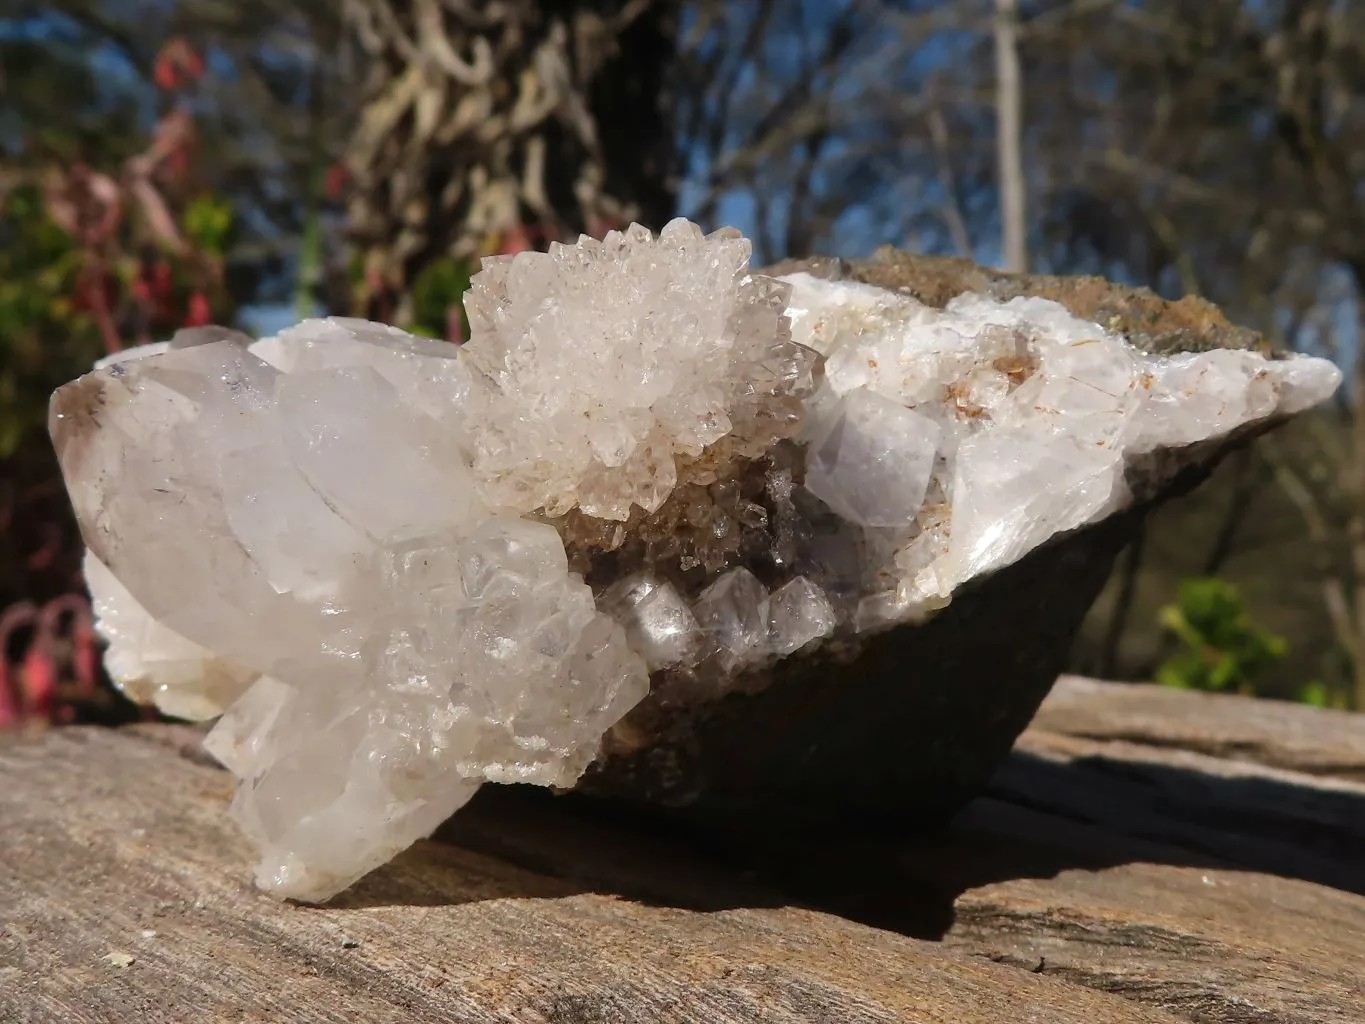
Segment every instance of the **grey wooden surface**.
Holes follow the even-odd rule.
[[[376,1021],[601,1023],[610,1022],[1144,1022],[1365,1023],[1365,718],[1304,708],[1063,679],[987,795],[941,835],[916,839],[863,835],[702,835],[635,819],[586,801],[493,787],[438,834],[321,909],[276,902],[250,887],[251,852],[225,815],[231,781],[199,751],[190,728],[71,729],[0,739],[0,1022]]]

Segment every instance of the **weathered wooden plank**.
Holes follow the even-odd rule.
[[[1327,888],[1278,877],[1227,869],[1193,868],[1167,864],[1133,863],[1100,870],[1066,870],[1048,879],[1020,878],[968,890],[955,902],[956,921],[945,937],[948,945],[1168,1009],[1192,1020],[1236,1024],[1359,1024],[1365,1017],[1365,901]]]
[[[1152,746],[1169,747],[1307,773],[1365,782],[1365,717],[1305,706],[1226,695],[1186,692],[1154,685],[1117,684],[1063,675],[1043,703],[1033,723],[1033,729],[1092,739],[1123,739]]]
[[[993,798],[980,800],[945,833],[913,840],[841,836],[834,842],[748,841],[746,860],[777,888],[846,917],[1107,990],[1202,1021],[1365,1021],[1365,899],[1365,809],[1365,785],[1171,747],[1085,739],[1046,731],[1046,718],[1020,740],[1017,753],[996,778]],[[1335,712],[1316,714],[1325,737],[1350,736],[1365,720]],[[1176,720],[1197,695],[1175,694],[1167,704]],[[1269,722],[1283,706],[1254,706],[1249,717]],[[1240,699],[1220,702],[1234,714],[1247,712]],[[1265,747],[1284,746],[1270,734]]]
[[[1310,880],[1352,892],[1365,893],[1365,786],[1180,750],[1115,741],[1093,741],[1032,730],[1020,738],[1014,755],[996,776],[991,791],[1006,800],[1101,825],[1119,833],[1149,839],[1209,855],[1246,868]]]
[[[1159,1006],[1196,1021],[1360,1024],[1365,1018],[1365,874],[1365,788],[1354,765],[1365,765],[1365,717],[1290,705],[1065,679],[994,782],[992,801],[983,801],[957,825],[955,842],[968,847],[1017,841],[1031,851],[976,864],[961,883],[947,944]]]
[[[1052,811],[1040,811],[998,798],[980,799],[945,832],[913,840],[851,839],[814,847],[766,846],[748,853],[770,883],[827,911],[882,928],[939,941],[952,948],[1110,992],[1205,1024],[1362,1023],[1365,1014],[1365,898],[1293,876],[1250,871],[1206,851],[1180,845],[1189,823],[1176,818],[1169,829],[1160,828],[1160,817],[1140,811],[1124,821],[1128,788],[1109,789],[1097,758],[1086,757],[1050,796]],[[1342,850],[1339,858],[1323,852],[1319,862],[1354,889],[1365,886],[1365,863],[1358,851]],[[1238,838],[1228,837],[1225,852],[1238,853]],[[1313,849],[1305,844],[1297,866],[1303,866]]]
[[[1047,709],[984,798],[943,833],[918,839],[841,835],[696,835],[580,799],[492,786],[441,833],[323,909],[281,906],[249,888],[250,853],[223,816],[229,782],[197,749],[194,731],[167,727],[63,732],[0,750],[0,1021],[226,1020],[773,1021],[818,1020],[1095,1021],[1365,1022],[1365,787],[1284,766],[1289,749],[1302,767],[1329,763],[1309,749],[1310,732],[1274,734],[1275,714],[1303,710],[1224,699],[1226,724],[1196,695],[1162,692],[1146,698],[1144,732],[1123,733],[1111,705],[1127,695],[1068,683],[1060,692],[1067,718]],[[1349,747],[1362,719],[1325,712],[1314,716],[1326,744]],[[1207,736],[1245,735],[1253,721],[1261,738],[1215,757]],[[115,951],[137,958],[123,969],[103,959]],[[1191,751],[1179,747],[1181,727],[1196,738]]]
[[[228,796],[227,775],[175,752],[174,742],[149,742],[145,733],[71,729],[0,747],[0,1019],[7,1022],[202,1021],[537,1021],[552,1024],[628,1021],[1037,1021],[1163,1024],[1177,1019],[1162,1011],[809,910],[788,907],[770,893],[732,881],[725,909],[698,913],[666,904],[671,855],[658,863],[660,902],[652,904],[596,892],[448,844],[423,843],[325,909],[277,904],[249,886],[249,851],[222,814]],[[698,887],[702,865],[685,880],[684,889]]]

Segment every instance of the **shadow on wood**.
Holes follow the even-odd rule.
[[[0,1020],[69,1022],[223,1020],[630,1022],[958,1021],[975,1023],[1172,1024],[1177,1021],[1357,1023],[1365,973],[1365,908],[1358,851],[1365,847],[1365,786],[1353,781],[1365,759],[1362,719],[1303,709],[1063,680],[991,787],[947,828],[921,837],[836,829],[800,835],[760,829],[706,831],[584,798],[492,787],[440,832],[322,908],[284,905],[251,888],[251,851],[224,815],[232,780],[205,762],[192,729],[60,730],[0,746]]]
[[[963,892],[1014,879],[1049,879],[1075,868],[1092,871],[1140,863],[1212,870],[1237,869],[1302,880],[1365,896],[1365,788],[1181,752],[1127,749],[1123,758],[1091,753],[1099,744],[1065,737],[1028,735],[993,781],[989,796],[973,803],[947,827],[930,831],[846,828],[820,831],[706,829],[628,808],[520,787],[489,787],[436,837],[563,880],[568,885],[647,903],[708,911],[791,902],[918,938],[941,939],[954,925],[954,906]]]

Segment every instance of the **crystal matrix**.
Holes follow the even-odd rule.
[[[774,278],[748,273],[746,241],[674,221],[656,239],[642,229],[487,263],[467,296],[473,338],[463,349],[356,320],[309,321],[257,343],[218,329],[182,333],[168,345],[129,353],[57,392],[51,431],[89,548],[88,573],[113,675],[135,696],[183,717],[220,717],[207,746],[242,781],[233,811],[263,852],[257,881],[283,896],[324,899],[435,827],[487,780],[571,787],[642,700],[654,709],[693,706],[765,685],[766,666],[828,646],[851,656],[880,632],[931,618],[966,581],[997,572],[1049,540],[1129,506],[1169,454],[1178,462],[1205,442],[1322,401],[1340,382],[1331,364],[1227,350],[1154,357],[1049,300],[962,293],[940,310],[888,289],[797,274]]]

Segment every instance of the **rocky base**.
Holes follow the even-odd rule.
[[[667,681],[657,679],[650,695],[607,735],[601,755],[574,788],[579,792],[726,827],[822,828],[844,822],[905,833],[935,829],[981,794],[1061,672],[1083,620],[1108,579],[1114,561],[1153,507],[1197,487],[1226,455],[1275,423],[1271,420],[1144,474],[1141,465],[1130,476],[1141,502],[1121,514],[1056,538],[1005,569],[962,586],[951,604],[922,624],[897,627],[866,642],[852,659],[827,649],[755,672],[721,699],[698,705],[668,699]],[[775,275],[802,273],[893,289],[939,308],[964,291],[988,294],[1003,301],[1020,296],[1049,298],[1127,338],[1137,348],[1160,355],[1225,348],[1270,352],[1259,334],[1230,324],[1216,307],[1195,298],[1170,303],[1143,289],[1125,289],[1102,279],[1000,274],[959,259],[927,257],[886,249],[867,261],[818,259],[783,263],[763,271]]]

